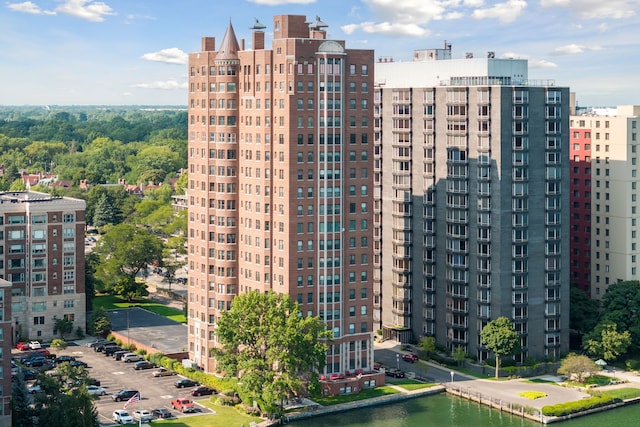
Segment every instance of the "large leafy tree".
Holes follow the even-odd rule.
[[[30,405],[30,398],[27,389],[23,374],[19,373],[12,382],[11,401],[11,406],[12,426],[20,426],[29,427],[33,426],[33,412],[29,405]]]
[[[481,331],[481,337],[483,345],[489,350],[493,352],[496,357],[495,376],[499,378],[499,371],[500,359],[505,356],[512,355],[518,351],[520,347],[520,337],[509,319],[503,316],[496,319],[488,323]]]
[[[101,263],[97,270],[96,275],[104,285],[107,291],[130,296],[132,293],[131,288],[136,286],[135,279],[138,273],[154,262],[162,261],[163,242],[159,238],[145,229],[128,224],[119,224],[110,229],[101,237],[96,246],[95,251],[100,258]],[[133,291],[134,296],[144,294],[144,285],[140,285],[139,292]]]
[[[271,413],[278,411],[284,398],[301,393],[305,388],[312,389],[317,385],[318,372],[323,369],[326,359],[327,341],[332,337],[330,332],[318,317],[306,317],[302,315],[298,304],[290,300],[288,296],[271,292],[266,294],[255,291],[235,297],[231,310],[225,312],[218,323],[217,336],[221,347],[212,350],[222,370],[229,376],[238,376],[240,396],[246,401],[257,401],[262,410]]]
[[[631,335],[629,331],[625,331],[619,332],[615,323],[608,323],[599,328],[600,336],[597,338],[588,339],[584,344],[585,350],[594,356],[603,358],[608,361],[615,361],[621,354],[625,354],[631,344]]]
[[[63,363],[56,368],[57,375],[52,376],[40,375],[39,381],[43,392],[35,394],[34,401],[34,412],[37,416],[36,426],[59,427],[99,427],[98,414],[92,399],[85,386],[75,387],[68,390],[69,386],[88,377],[87,371],[82,367],[72,367],[67,363]]]
[[[104,336],[110,331],[111,327],[111,323],[108,314],[104,308],[98,308],[93,311],[89,317],[87,324],[88,330],[87,332],[91,335],[98,336]]]
[[[608,324],[615,324],[618,331],[628,331],[631,336],[631,344],[629,348],[629,352],[636,352],[640,350],[640,281],[623,281],[610,286],[602,298],[602,317],[599,323],[591,332],[586,334],[583,338],[583,343],[593,340],[601,340],[601,330]]]
[[[72,333],[73,329],[73,321],[66,318],[57,318],[54,323],[54,333],[60,333],[60,338],[64,340],[64,334]]]
[[[592,330],[598,322],[600,315],[600,301],[591,298],[582,290],[573,284],[570,289],[570,328],[576,331],[581,335]]]
[[[578,355],[574,353],[571,353],[561,361],[561,365],[558,369],[558,373],[569,376],[575,376],[578,382],[583,382],[585,376],[597,373],[601,369],[595,362],[585,355]]]

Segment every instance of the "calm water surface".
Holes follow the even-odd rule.
[[[480,427],[488,426],[495,427],[541,427],[541,424],[507,414],[467,400],[442,394],[427,397],[413,399],[400,403],[303,420],[288,425],[296,427],[419,427],[425,426]],[[640,405],[636,404],[622,408],[551,425],[559,427],[590,427],[627,426],[640,425]]]

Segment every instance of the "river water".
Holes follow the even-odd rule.
[[[411,399],[403,402],[357,410],[302,420],[289,425],[296,427],[421,427],[425,426],[478,427],[540,427],[542,424],[505,413],[471,401],[442,393],[421,398]],[[578,418],[554,425],[561,427],[579,427],[628,426],[640,424],[640,405],[636,404],[610,411]]]

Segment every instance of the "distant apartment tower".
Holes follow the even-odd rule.
[[[640,180],[638,172],[638,129],[640,121],[640,105],[626,105],[611,109],[592,109],[587,114],[571,117],[572,144],[574,148],[582,144],[587,144],[590,138],[590,177],[585,177],[584,191],[590,191],[590,224],[591,229],[590,244],[590,288],[586,288],[593,298],[601,298],[611,284],[621,281],[640,279],[638,268],[639,239],[637,234],[640,217],[638,198],[638,188]],[[572,192],[580,191],[579,183],[574,178]],[[583,225],[587,226],[586,218]]]
[[[56,319],[65,318],[72,320],[75,328],[81,327],[84,331],[86,320],[84,233],[85,227],[85,201],[66,197],[53,197],[48,194],[31,191],[0,193],[0,276],[12,283],[11,317],[13,330],[12,340],[50,340],[55,337],[54,328]]]
[[[274,17],[272,49],[265,49],[265,26],[257,22],[252,28],[252,48],[245,49],[230,24],[217,50],[214,38],[203,37],[201,52],[189,54],[189,118],[188,249],[189,253],[188,312],[190,358],[207,372],[215,370],[215,362],[209,350],[216,346],[215,325],[237,295],[251,291],[285,293],[300,304],[303,315],[319,315],[335,335],[327,357],[326,374],[373,368],[372,330],[373,272],[373,51],[346,49],[344,41],[326,40],[326,25],[318,19],[308,24],[304,16],[280,15]]]
[[[11,407],[10,403],[12,391],[11,356],[11,351],[13,347],[12,338],[11,292],[11,283],[4,279],[0,279],[0,376],[0,397],[1,401],[0,408],[0,427],[9,427],[12,425],[11,414]]]
[[[443,48],[418,53],[411,62],[376,62],[375,127],[375,230],[377,267],[375,289],[384,337],[406,342],[429,334],[451,351],[459,346],[482,361],[490,355],[481,343],[480,331],[490,321],[502,316],[510,319],[521,336],[521,352],[515,359],[557,357],[568,350],[569,288],[568,142],[569,89],[554,86],[553,82],[528,80],[527,60],[496,59],[491,51],[485,58],[451,59],[450,44]]]
[[[571,214],[570,223],[571,227],[570,234],[570,282],[590,295],[591,292],[591,240],[592,236],[591,215],[592,172],[591,151],[592,138],[590,129],[574,127],[575,120],[571,118],[570,141],[570,210]]]

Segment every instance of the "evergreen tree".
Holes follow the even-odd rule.
[[[30,400],[24,377],[21,372],[20,372],[13,381],[12,387],[11,400],[12,422],[12,426],[18,426],[29,427],[33,426],[32,415],[32,411],[29,406]]]
[[[94,213],[93,218],[93,225],[97,227],[102,227],[105,225],[114,223],[114,209],[110,202],[108,195],[105,193],[103,193],[98,200],[96,204]]]

